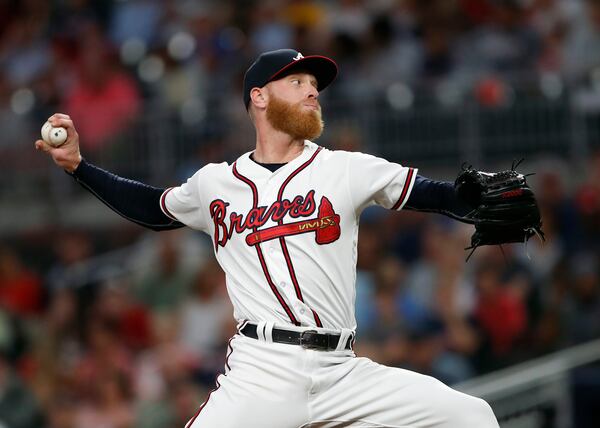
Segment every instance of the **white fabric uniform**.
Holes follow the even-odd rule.
[[[254,162],[247,152],[231,165],[226,163],[206,165],[181,186],[165,190],[160,204],[166,215],[212,236],[216,257],[226,274],[227,287],[237,321],[261,323],[261,341],[237,335],[231,340],[225,375],[219,377],[216,388],[187,427],[225,427],[376,426],[403,427],[498,426],[489,407],[485,402],[454,391],[429,377],[403,370],[379,365],[343,349],[344,341],[332,352],[308,350],[299,346],[271,343],[271,327],[341,333],[345,339],[356,329],[354,312],[358,225],[360,214],[365,207],[376,204],[399,211],[408,199],[417,171],[367,154],[327,150],[307,140],[301,155],[273,173]],[[444,402],[435,406],[434,395]]]

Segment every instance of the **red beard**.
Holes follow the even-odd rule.
[[[302,106],[302,102],[295,104],[289,103],[277,97],[271,96],[266,112],[267,119],[274,129],[285,133],[289,135],[294,139],[303,140],[312,140],[318,138],[322,133],[324,126],[321,116],[320,108],[317,110],[303,111]]]

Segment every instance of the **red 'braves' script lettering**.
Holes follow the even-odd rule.
[[[239,214],[235,212],[227,213],[227,208],[230,204],[222,200],[218,199],[213,200],[209,207],[209,211],[214,223],[215,228],[214,237],[214,244],[217,251],[219,246],[224,247],[235,231],[239,234],[249,229],[255,229],[264,225],[267,221],[271,220],[275,222],[279,222],[287,215],[293,218],[306,217],[311,215],[315,212],[316,208],[314,197],[314,190],[310,190],[305,197],[299,195],[290,200],[285,199],[276,201],[268,207],[265,206],[255,207],[245,214]],[[229,217],[229,222],[227,223],[227,217]]]

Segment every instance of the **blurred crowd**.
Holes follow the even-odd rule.
[[[489,107],[503,103],[509,86],[534,79],[545,97],[559,97],[562,85],[585,88],[588,96],[600,88],[600,0],[274,0],[270,1],[100,0],[0,0],[0,167],[48,161],[37,154],[23,153],[22,144],[31,144],[44,120],[54,111],[66,111],[75,119],[85,157],[92,159],[109,152],[119,157],[119,141],[125,139],[133,122],[159,108],[162,118],[185,129],[200,129],[207,138],[219,137],[218,144],[203,145],[202,161],[224,160],[252,137],[241,99],[242,73],[260,51],[292,46],[305,54],[320,53],[333,56],[342,68],[337,83],[322,95],[326,99],[342,99],[360,106],[367,98],[405,93],[397,88],[424,88],[439,95],[437,102],[459,102],[468,96]],[[213,258],[210,240],[188,229],[150,234],[133,225],[118,224],[115,228],[34,230],[3,238],[0,245],[0,427],[21,428],[143,427],[156,428],[183,426],[205,398],[222,366],[235,325],[224,285],[225,277]],[[450,384],[540,355],[600,337],[600,156],[597,152],[574,180],[567,165],[557,161],[542,164],[531,181],[539,199],[546,237],[544,244],[535,237],[526,244],[479,248],[465,264],[471,228],[438,215],[370,209],[363,214],[359,243],[356,307],[358,326],[356,353],[386,364],[430,374]],[[368,144],[340,132],[331,141],[332,146],[354,151]],[[589,106],[600,105],[593,96],[586,97]]]

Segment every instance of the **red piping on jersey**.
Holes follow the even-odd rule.
[[[298,299],[304,303],[301,291],[289,253],[284,237],[280,237],[279,239],[286,262]],[[320,146],[311,157],[311,158],[304,163],[288,176],[281,186],[278,193],[277,200],[281,201],[285,187],[293,178],[311,163],[322,149]],[[311,308],[316,323],[318,327],[323,327],[322,323],[317,313]],[[279,226],[283,224],[283,218],[278,221]]]
[[[166,196],[172,189],[173,191],[173,187],[171,187],[164,191],[160,199],[160,204],[163,211],[167,216],[174,220],[178,219],[170,212],[166,206]]]
[[[258,257],[265,276],[272,291],[290,319],[291,322],[295,325],[300,325],[300,324],[291,310],[277,289],[271,278],[267,267],[259,243],[256,247]],[[234,176],[245,183],[251,188],[253,195],[253,208],[257,208],[258,202],[258,191],[256,185],[249,179],[241,174],[237,171],[236,162],[233,163],[233,172]],[[252,231],[256,232],[258,228],[254,227]]]
[[[397,210],[402,205],[410,187],[414,173],[414,169],[413,168],[409,168],[403,189],[399,198],[392,208],[393,210]]]
[[[218,390],[221,385],[216,379],[215,381],[216,387],[210,391],[206,399],[189,422],[186,424],[184,428],[191,428],[197,418],[201,412],[208,402],[212,393]],[[231,370],[230,365],[229,367],[228,361],[233,352],[233,348],[231,342],[235,336],[230,338],[228,342],[228,353],[226,357],[225,364],[228,370]],[[222,375],[227,376],[227,372]]]

